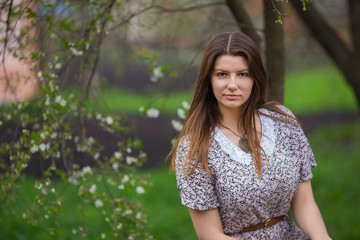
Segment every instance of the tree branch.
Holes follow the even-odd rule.
[[[353,55],[349,48],[347,47],[345,43],[338,35],[332,27],[328,24],[315,7],[314,4],[307,5],[306,11],[303,11],[302,5],[300,4],[298,0],[290,0],[290,2],[311,33],[334,61],[341,71],[346,72],[350,66],[351,59],[353,59]]]
[[[215,2],[204,4],[196,5],[191,7],[177,8],[167,8],[157,5],[151,5],[146,7],[142,9],[137,12],[131,14],[125,19],[118,24],[111,28],[110,31],[112,31],[130,22],[133,18],[151,10],[158,10],[161,12],[171,13],[186,12],[202,9],[204,8],[217,6],[221,5],[225,5],[225,2],[221,1],[217,2]]]
[[[350,26],[352,37],[354,47],[355,55],[356,55],[358,60],[360,61],[360,14],[360,1],[358,0],[348,0],[349,14],[350,22]]]

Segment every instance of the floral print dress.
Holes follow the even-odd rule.
[[[181,170],[187,155],[189,144],[186,138],[182,139],[177,150],[176,162],[177,184],[183,206],[194,209],[205,210],[218,208],[224,233],[236,239],[267,239],[271,240],[298,239],[309,239],[296,225],[288,214],[295,193],[300,182],[308,180],[312,178],[311,168],[316,166],[313,153],[304,132],[297,123],[287,123],[268,116],[287,118],[279,114],[265,109],[259,109],[262,128],[262,135],[260,143],[266,154],[262,158],[263,174],[261,179],[258,178],[250,153],[246,153],[232,143],[219,128],[215,128],[213,139],[210,143],[208,165],[212,175],[212,179],[198,166],[193,174],[189,176]],[[264,228],[251,232],[239,233],[243,228],[264,222],[269,218],[277,217],[285,215],[283,220],[268,229]],[[285,112],[292,114],[287,108],[281,107]]]

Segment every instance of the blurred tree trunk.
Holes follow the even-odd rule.
[[[252,39],[258,47],[260,49],[261,38],[260,37],[256,32],[255,28],[254,28],[249,15],[244,7],[243,1],[241,0],[227,0],[227,4],[235,19],[239,28],[241,31]]]
[[[274,7],[272,4],[272,0],[263,0],[264,8],[265,43],[265,58],[267,72],[269,76],[269,83],[268,100],[272,100],[283,104],[284,86],[284,60],[285,56],[284,52],[283,35],[283,27],[281,23],[274,23],[278,16],[278,14],[274,13]],[[261,38],[257,33],[245,8],[241,0],[227,0],[227,4],[233,15],[241,31],[249,36],[256,44],[260,50]],[[282,3],[276,3],[277,10],[282,10]]]
[[[343,74],[347,82],[351,86],[357,101],[359,112],[360,110],[360,50],[360,0],[348,0],[350,23],[350,28],[352,36],[353,46],[354,46],[353,50],[349,48],[336,32],[325,20],[315,7],[314,4],[307,4],[306,11],[302,11],[302,7],[298,0],[289,0],[309,30],[323,48],[334,62],[338,68]]]
[[[267,0],[263,0],[264,12],[265,38],[265,47],[266,63],[266,67],[268,74],[268,78],[269,90],[267,99],[271,101],[276,101],[283,104],[284,94],[284,81],[285,63],[284,42],[283,25],[275,22],[278,16],[274,12],[274,7],[271,1]],[[283,13],[283,3],[279,2],[274,2],[276,9]]]

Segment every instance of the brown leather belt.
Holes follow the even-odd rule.
[[[283,216],[285,215],[274,218],[270,218],[265,221],[265,222],[254,225],[253,226],[245,227],[239,232],[241,233],[253,231],[255,231],[265,227],[268,228],[269,228],[274,225],[281,221],[285,217]]]

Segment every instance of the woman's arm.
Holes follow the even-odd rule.
[[[229,240],[234,239],[224,234],[221,222],[219,213],[217,207],[216,209],[204,210],[198,210],[189,208],[190,213],[193,224],[199,240]]]
[[[331,239],[328,234],[325,225],[318,207],[314,199],[310,180],[299,183],[297,191],[292,201],[292,208],[296,222],[304,233],[313,240],[326,240]]]

